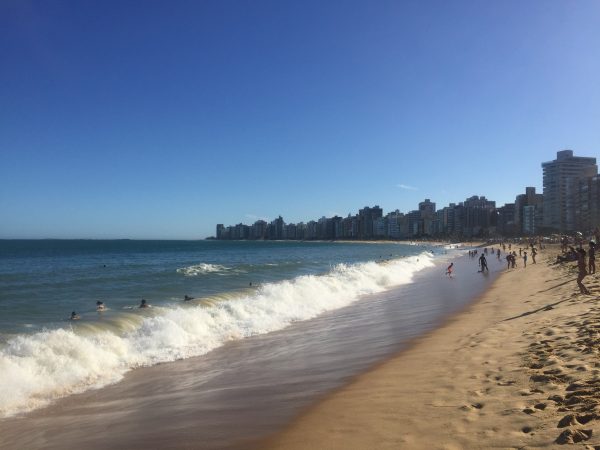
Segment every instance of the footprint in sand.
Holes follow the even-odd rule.
[[[557,425],[558,428],[563,428],[569,426],[573,426],[584,425],[593,420],[598,419],[598,415],[594,413],[590,414],[584,414],[578,415],[572,414],[568,414],[561,419]]]
[[[555,442],[562,445],[565,444],[571,444],[581,442],[590,439],[592,436],[592,430],[577,430],[567,429],[561,433]]]

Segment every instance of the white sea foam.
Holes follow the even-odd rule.
[[[425,254],[379,264],[374,262],[351,265],[338,264],[327,274],[318,276],[308,275],[281,282],[265,284],[253,293],[246,296],[182,307],[158,308],[138,314],[129,313],[122,328],[100,329],[78,323],[78,328],[50,330],[12,338],[0,350],[0,417],[6,417],[41,407],[59,398],[119,381],[127,371],[135,368],[204,354],[232,340],[282,329],[297,321],[308,320],[326,311],[341,308],[359,299],[361,295],[376,293],[397,285],[409,283],[414,273],[433,264],[432,256]]]
[[[198,264],[182,268],[177,269],[177,272],[185,275],[186,276],[196,276],[216,272],[223,272],[229,270],[229,268],[222,265],[203,263]]]

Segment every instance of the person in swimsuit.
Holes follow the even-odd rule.
[[[579,271],[577,279],[577,283],[580,289],[580,292],[584,294],[589,294],[588,289],[583,285],[582,281],[587,274],[586,267],[586,259],[585,261],[586,253],[583,248],[578,248],[577,253],[578,257],[577,262],[578,271]]]

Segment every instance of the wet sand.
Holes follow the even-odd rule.
[[[119,448],[250,448],[261,443],[264,437],[283,428],[303,410],[374,366],[398,353],[414,338],[437,327],[449,316],[464,308],[472,300],[472,296],[485,290],[493,281],[495,274],[483,275],[476,272],[476,261],[461,257],[456,263],[456,279],[449,279],[443,275],[445,265],[425,270],[417,275],[413,283],[385,293],[365,298],[348,307],[325,314],[313,320],[297,323],[285,330],[233,342],[204,356],[132,371],[120,383],[63,399],[48,407],[20,417],[0,421],[0,448],[14,449]],[[490,264],[492,271],[501,269],[499,265]]]
[[[477,302],[443,326],[419,339],[413,346],[307,410],[283,432],[256,446],[265,449],[399,449],[563,448],[564,444],[578,444],[579,448],[600,448],[600,307],[600,276],[590,275],[584,280],[593,295],[581,295],[575,283],[576,273],[574,263],[551,266],[559,249],[553,248],[538,255],[538,264],[520,268],[503,273]]]

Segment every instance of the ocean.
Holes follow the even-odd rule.
[[[257,438],[297,414],[298,410],[382,359],[400,350],[409,340],[434,327],[474,298],[491,280],[475,273],[476,262],[463,259],[464,248],[386,243],[213,241],[59,240],[0,240],[0,421],[0,430],[14,427],[12,420],[44,420],[48,426],[63,426],[62,422],[49,425],[47,412],[61,404],[61,411],[106,395],[88,419],[99,413],[105,423],[107,403],[111,398],[111,409],[127,396],[132,419],[142,413],[158,431],[173,408],[188,419],[179,419],[203,435],[207,448],[225,448],[236,442]],[[455,261],[455,279],[449,279],[443,274],[447,261]],[[187,422],[201,411],[205,428]],[[104,302],[105,311],[96,311],[96,301]],[[233,423],[237,424],[235,433],[223,433]],[[151,308],[138,308],[144,298]],[[141,446],[143,441],[131,441],[129,447]],[[68,320],[75,311],[81,319]],[[149,398],[155,411],[148,413]],[[39,446],[53,447],[47,440]],[[470,273],[461,279],[461,270]],[[118,424],[128,423],[120,416]]]

